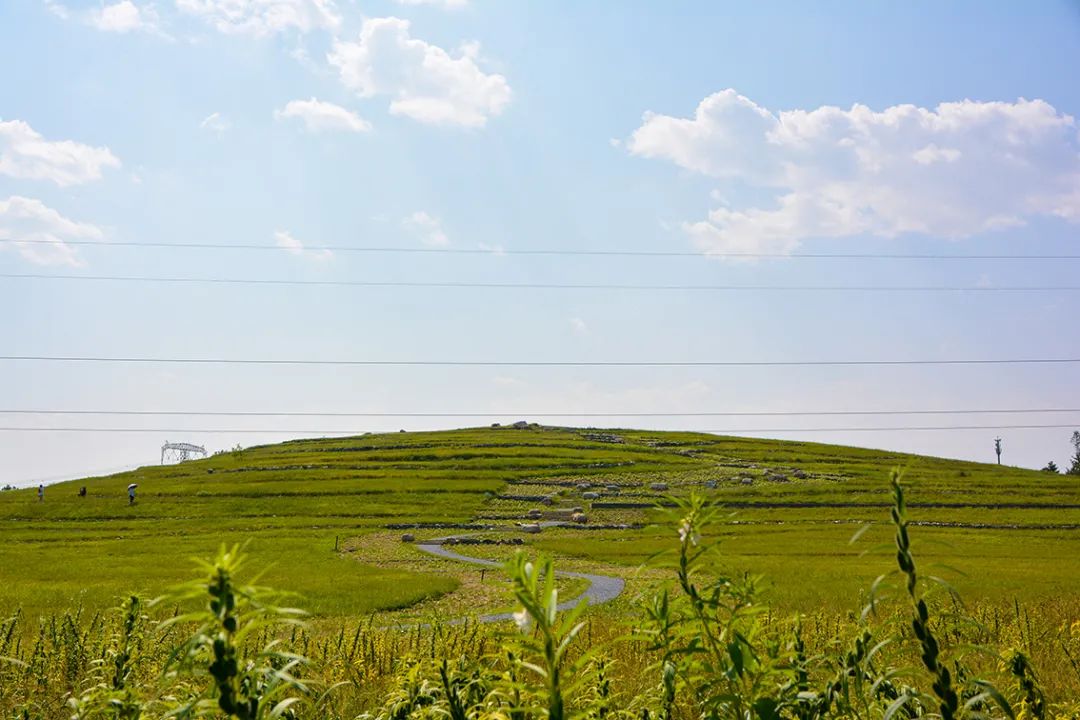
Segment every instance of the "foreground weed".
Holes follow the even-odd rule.
[[[543,690],[539,695],[544,717],[548,720],[564,720],[569,717],[566,696],[577,689],[581,681],[572,681],[576,672],[588,659],[587,653],[573,663],[567,663],[567,657],[571,644],[585,625],[578,620],[586,605],[579,602],[571,611],[560,614],[558,610],[558,592],[555,585],[556,576],[551,558],[542,558],[536,565],[519,551],[508,566],[514,595],[521,608],[513,617],[522,635],[518,641],[522,654],[521,666],[541,678]]]
[[[192,623],[198,627],[187,641],[173,651],[165,667],[166,676],[179,680],[185,677],[209,680],[196,696],[169,714],[176,717],[212,716],[219,712],[239,720],[259,720],[263,718],[295,717],[294,705],[310,695],[309,688],[294,675],[308,663],[304,657],[281,649],[281,641],[273,640],[253,653],[244,653],[244,643],[258,634],[299,623],[302,611],[273,605],[281,595],[260,587],[236,585],[234,576],[244,560],[236,546],[230,549],[222,547],[213,563],[202,563],[207,577],[178,588],[163,599],[182,607],[197,603],[201,608],[169,619],[162,628]]]

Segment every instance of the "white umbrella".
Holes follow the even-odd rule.
[[[130,490],[137,487],[139,485],[136,483],[132,483],[126,488],[129,490]]]

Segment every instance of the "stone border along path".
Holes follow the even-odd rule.
[[[595,574],[555,570],[556,576],[585,579],[590,583],[583,593],[572,599],[557,604],[557,610],[564,611],[574,608],[582,599],[586,600],[588,605],[597,605],[614,599],[622,593],[626,582],[621,578]],[[451,539],[460,539],[467,536],[460,535],[419,541],[415,542],[417,548],[430,554],[447,559],[488,567],[502,568],[504,563],[464,555],[444,547],[443,543]],[[476,618],[479,622],[485,623],[498,622],[512,619],[513,613],[482,614]],[[463,618],[451,622],[462,622]]]

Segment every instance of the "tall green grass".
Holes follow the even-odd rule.
[[[289,608],[295,598],[247,582],[240,551],[223,548],[194,581],[175,588],[150,604],[130,595],[109,615],[74,612],[48,617],[29,629],[19,614],[0,625],[0,716],[33,720],[40,718],[327,718],[561,720],[568,718],[778,720],[932,718],[947,720],[1073,718],[1080,712],[1080,670],[1076,669],[1080,624],[1057,629],[1017,608],[1011,617],[990,616],[965,607],[952,589],[923,571],[905,489],[894,475],[892,487],[893,568],[883,567],[866,610],[840,615],[777,614],[761,599],[757,575],[725,573],[722,551],[711,539],[721,518],[718,507],[696,493],[677,502],[669,526],[669,552],[655,562],[668,579],[626,625],[583,608],[560,614],[552,561],[517,556],[507,567],[511,595],[518,608],[513,621],[500,627],[470,623],[387,628],[369,622],[313,630],[300,611]],[[1055,656],[1073,665],[1039,667]]]

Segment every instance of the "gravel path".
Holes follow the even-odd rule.
[[[576,598],[559,603],[556,609],[563,611],[573,608],[584,598],[590,606],[614,600],[623,591],[625,583],[622,578],[595,574],[556,570],[556,576],[586,579],[590,584],[583,593]],[[463,555],[442,545],[451,537],[417,541],[417,547],[423,551],[442,558],[488,567],[501,568],[505,563]],[[480,622],[497,622],[512,619],[512,613],[483,614],[477,618]],[[462,537],[457,535],[455,539]]]

